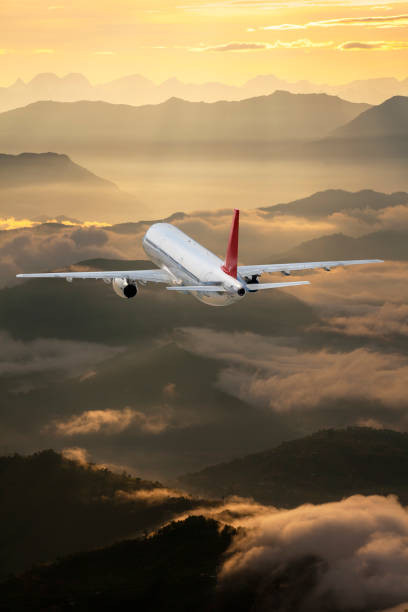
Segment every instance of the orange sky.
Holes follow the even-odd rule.
[[[192,82],[215,80],[237,84],[259,74],[273,74],[289,80],[307,79],[320,82],[339,83],[355,79],[382,76],[408,77],[408,2],[380,0],[376,3],[366,0],[86,0],[2,0],[0,4],[0,85],[9,85],[18,77],[28,80],[39,72],[54,72],[60,75],[70,72],[82,72],[93,82],[101,82],[129,74],[139,73],[157,82],[173,76]]]

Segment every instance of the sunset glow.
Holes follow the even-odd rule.
[[[339,83],[354,79],[387,76],[406,77],[408,34],[408,2],[383,2],[379,5],[367,0],[303,1],[298,0],[241,2],[234,0],[221,0],[217,2],[163,0],[152,3],[141,0],[121,0],[117,2],[86,0],[50,4],[49,0],[18,2],[5,0],[0,11],[1,54],[1,85],[8,86],[19,77],[27,81],[40,72],[54,72],[61,75],[71,72],[83,72],[93,83],[102,82],[129,74],[141,74],[159,82],[175,76],[185,81],[198,82],[217,80],[237,85],[259,74],[272,74],[290,80],[307,79],[319,82]],[[359,49],[358,64],[354,54],[345,52]]]

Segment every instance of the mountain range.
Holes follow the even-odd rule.
[[[70,460],[48,449],[27,457],[19,455],[0,457],[1,519],[8,528],[2,551],[3,571],[8,568],[9,576],[0,583],[0,609],[5,612],[16,612],[30,609],[81,610],[143,609],[189,611],[223,612],[248,610],[247,600],[224,603],[222,589],[217,588],[217,574],[235,535],[245,536],[245,526],[238,530],[228,524],[245,515],[245,511],[266,512],[264,520],[275,515],[276,509],[261,508],[248,499],[200,499],[166,489],[159,484],[112,472],[106,468]],[[381,495],[398,495],[402,504],[407,504],[408,434],[395,431],[354,427],[340,430],[322,430],[310,436],[286,442],[275,448],[184,476],[181,480],[189,489],[216,492],[217,496],[247,495],[264,504],[271,504],[281,509],[336,501],[352,495]],[[314,592],[313,557],[302,556],[292,565],[285,563],[275,570],[268,586],[268,602],[273,594],[279,604],[278,610],[299,609],[305,593]],[[333,609],[330,603],[317,609],[326,612]],[[228,504],[235,501],[238,513],[228,509]],[[223,522],[204,517],[212,512]],[[242,590],[251,590],[249,579]],[[148,533],[155,524],[155,532]],[[323,510],[317,505],[316,513]],[[365,612],[370,608],[358,607]]]
[[[220,100],[238,100],[250,97],[270,94],[277,90],[284,90],[294,93],[325,93],[338,96],[353,102],[363,102],[371,104],[378,104],[395,95],[408,95],[408,79],[400,80],[393,78],[380,78],[354,81],[341,85],[318,84],[303,80],[296,82],[289,82],[272,75],[258,75],[240,86],[236,86],[215,82],[210,82],[199,84],[185,83],[174,77],[158,84],[140,75],[131,75],[119,78],[107,83],[92,85],[84,75],[73,73],[60,77],[52,73],[41,73],[26,83],[19,79],[10,86],[0,88],[0,112],[42,100],[52,100],[65,102],[83,100],[100,100],[113,103],[135,105],[158,104],[172,97],[176,97],[191,101],[213,102]]]
[[[172,98],[161,104],[137,107],[89,101],[67,103],[47,101],[39,102],[0,114],[0,133],[3,151],[10,153],[25,151],[56,151],[70,154],[74,151],[103,151],[113,153],[117,150],[128,153],[137,151],[144,146],[163,144],[175,146],[199,143],[213,147],[219,143],[239,145],[238,151],[251,144],[324,138],[368,109],[368,105],[351,103],[325,94],[293,94],[280,91],[273,94],[234,102],[196,103]]]

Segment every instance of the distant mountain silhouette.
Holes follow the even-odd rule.
[[[49,185],[68,184],[80,186],[85,186],[108,190],[118,190],[115,184],[99,177],[72,161],[66,154],[49,153],[23,153],[15,155],[0,154],[0,188],[21,187],[29,185]]]
[[[339,189],[331,189],[312,194],[312,195],[289,203],[260,208],[260,210],[269,213],[270,216],[283,215],[281,214],[305,217],[309,219],[325,217],[338,212],[369,209],[376,210],[399,205],[408,205],[408,193],[400,192],[389,194],[380,193],[372,190],[364,190],[357,192],[351,192]]]
[[[405,168],[408,151],[408,97],[397,96],[387,100],[379,105],[368,109],[345,125],[338,128],[329,136],[319,141],[308,144],[307,149],[311,157],[333,159],[339,158],[350,164],[357,163],[362,160],[367,161],[382,160],[380,161],[396,164],[402,164],[401,171]],[[307,154],[305,149],[303,155]]]
[[[408,243],[406,230],[381,230],[359,237],[355,238],[341,234],[334,234],[317,238],[303,243],[279,256],[279,262],[304,261],[315,261],[331,259],[354,259],[378,258],[386,260],[408,260]]]
[[[136,198],[120,191],[114,183],[98,176],[71,160],[66,154],[48,153],[23,153],[15,155],[0,154],[0,189],[2,193],[0,212],[1,216],[12,216],[18,218],[28,218],[36,220],[40,218],[51,219],[58,217],[72,218],[81,220],[110,222],[118,219],[118,214],[124,218],[134,216],[138,206]]]
[[[283,90],[293,93],[307,94],[312,93],[325,93],[331,95],[336,95],[353,102],[363,102],[371,104],[378,104],[395,95],[408,95],[408,79],[401,80],[390,78],[363,79],[340,85],[319,84],[304,80],[290,82],[272,75],[260,75],[250,79],[240,86],[226,84],[218,82],[186,83],[174,77],[158,84],[138,74],[118,78],[106,83],[92,85],[86,77],[81,74],[73,73],[60,77],[52,73],[40,73],[27,83],[18,78],[11,86],[0,88],[0,112],[32,103],[41,100],[50,100],[66,102],[84,100],[101,100],[112,103],[137,105],[161,103],[172,97],[178,97],[190,101],[214,102],[220,100],[240,100],[251,97],[270,94],[277,90]]]
[[[201,143],[213,146],[219,143],[254,143],[270,143],[274,141],[321,138],[348,122],[367,109],[367,105],[350,103],[335,97],[322,94],[296,95],[280,91],[270,95],[235,102],[195,103],[173,98],[160,105],[137,107],[85,101],[72,103],[50,102],[38,102],[25,107],[0,114],[0,130],[3,150],[9,152],[54,150],[68,152],[82,150],[86,152],[101,149],[112,152],[118,149],[129,152],[143,145],[162,143],[172,144]]]
[[[389,99],[377,106],[370,108],[354,119],[347,124],[339,128],[335,131],[334,136],[338,138],[367,139],[390,137],[403,137],[408,138],[408,97],[398,96]]]
[[[406,476],[408,468],[408,434],[389,430],[375,430],[370,428],[352,427],[342,430],[324,430],[307,437],[283,443],[274,449],[240,458],[228,463],[213,466],[194,474],[183,475],[179,481],[191,491],[217,496],[230,495],[240,495],[254,498],[258,501],[282,507],[293,507],[306,503],[321,503],[340,499],[355,494],[397,494],[403,504],[408,503],[408,485]]]

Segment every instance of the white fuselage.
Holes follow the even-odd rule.
[[[221,259],[174,226],[167,223],[156,223],[149,228],[143,239],[143,248],[151,260],[159,267],[166,270],[174,279],[174,285],[211,285],[218,284],[225,290],[221,292],[198,292],[192,293],[197,299],[207,304],[215,306],[224,306],[241,299],[243,295],[238,295],[238,291],[246,288],[244,280],[238,275],[237,279],[224,272],[222,268],[223,263]]]

